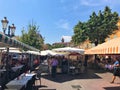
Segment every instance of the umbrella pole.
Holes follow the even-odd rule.
[[[8,55],[9,57],[9,47],[6,47],[7,51],[6,64],[6,74],[7,72],[6,77],[7,82],[9,79],[8,74],[9,76],[9,71],[8,71],[10,67],[9,66],[9,62],[8,57],[9,59]]]
[[[70,67],[70,60],[68,60],[68,75],[70,71],[70,69],[69,71]],[[70,56],[68,54],[68,59],[70,59]]]
[[[1,66],[2,54],[2,50],[0,50],[0,64]]]

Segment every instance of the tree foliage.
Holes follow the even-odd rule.
[[[52,49],[52,45],[48,43],[47,43],[43,45],[43,50],[51,50]]]
[[[74,44],[76,45],[83,42],[87,39],[86,30],[85,32],[86,24],[86,23],[79,22],[74,28],[74,35],[72,37],[72,42],[76,43]]]
[[[76,43],[78,44],[83,42],[88,39],[90,42],[95,43],[95,45],[99,44],[104,42],[107,37],[109,37],[109,35],[113,34],[114,31],[117,30],[118,26],[117,28],[117,23],[119,19],[118,14],[119,13],[115,12],[112,13],[110,8],[107,5],[102,13],[101,9],[98,13],[97,15],[94,11],[90,16],[89,20],[85,23],[80,22],[75,26],[74,30],[74,34],[72,38],[72,40],[76,45]],[[76,28],[77,26],[77,30]]]
[[[22,30],[22,34],[19,39],[20,41],[34,47],[38,49],[42,49],[42,46],[44,42],[44,40],[42,36],[39,32],[39,27],[37,25],[33,24],[29,24],[28,27],[28,29],[26,33],[25,30]]]
[[[52,47],[53,48],[62,48],[66,46],[62,43],[55,43],[57,44],[53,44]]]

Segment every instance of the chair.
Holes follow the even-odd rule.
[[[35,80],[39,80],[41,86],[41,72],[38,68],[38,70],[36,70],[36,73]]]
[[[35,69],[36,75],[35,79],[38,80],[39,80],[41,86],[41,77],[42,75],[40,74],[44,73],[48,73],[49,69],[48,70],[48,65],[40,64],[37,69],[36,71]]]
[[[39,67],[39,71],[40,69],[41,73],[48,73],[49,72],[49,68],[48,65],[40,64]]]
[[[1,69],[5,66],[2,65],[0,65],[0,69]]]

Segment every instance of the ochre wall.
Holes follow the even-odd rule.
[[[120,37],[120,19],[117,24],[118,26],[118,30],[115,31],[114,34],[110,35],[108,39],[107,37],[105,41],[106,41],[119,37]]]

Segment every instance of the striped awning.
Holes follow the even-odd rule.
[[[29,50],[37,51],[41,51],[33,47],[19,41],[13,38],[11,38],[7,36],[0,32],[0,47],[6,47],[4,46],[14,47],[25,48]]]
[[[113,39],[106,42],[102,44],[100,44],[97,46],[87,50],[85,50],[85,54],[120,54],[120,37]]]

